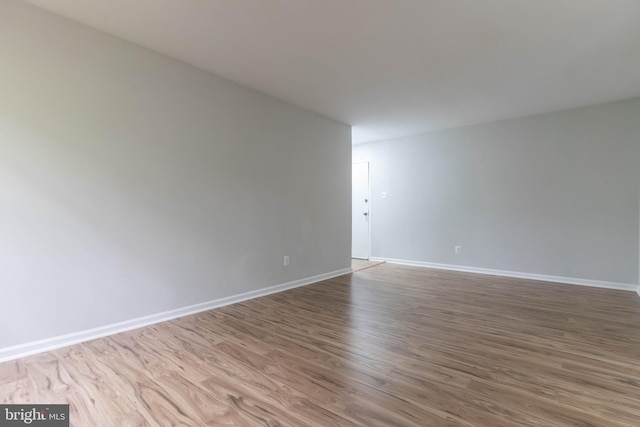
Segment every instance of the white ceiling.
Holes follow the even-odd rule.
[[[354,142],[394,137],[640,96],[640,1],[636,0],[55,0],[26,0],[48,10],[170,56],[313,111],[354,126]]]

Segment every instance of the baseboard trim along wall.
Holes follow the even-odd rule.
[[[639,297],[640,295],[640,287],[639,285],[636,289],[636,293],[637,293]]]
[[[0,363],[39,353],[56,349],[127,331],[162,322],[256,298],[311,284],[343,275],[352,273],[352,267],[297,280],[261,289],[197,304],[168,311],[82,331],[0,349]]]
[[[394,264],[449,270],[499,276],[527,279],[550,282],[613,289],[631,291],[636,291],[640,296],[640,287],[634,284],[629,284],[616,282],[612,282],[557,276],[510,271],[489,269],[456,265],[434,263],[396,259],[386,258],[371,257],[370,260],[375,261],[383,261]]]

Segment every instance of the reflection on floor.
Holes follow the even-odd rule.
[[[355,272],[370,268],[384,263],[384,261],[372,261],[352,258],[352,266],[353,272]]]

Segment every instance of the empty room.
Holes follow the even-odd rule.
[[[633,0],[108,0],[0,0],[0,426],[488,426],[640,426],[640,2]]]

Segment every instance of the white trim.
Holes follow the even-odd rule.
[[[639,285],[636,289],[636,293],[637,293],[639,297],[640,295],[640,287]]]
[[[0,349],[0,363],[43,352],[127,331],[193,314],[256,298],[307,285],[339,276],[352,273],[352,268],[347,268],[327,273],[318,275],[235,295],[159,313],[82,331],[8,347]]]
[[[474,273],[509,277],[560,283],[620,290],[635,291],[640,294],[640,290],[637,285],[624,283],[603,281],[538,274],[509,271],[445,264],[385,258],[371,257],[371,261],[384,261],[388,263],[422,267]]]

